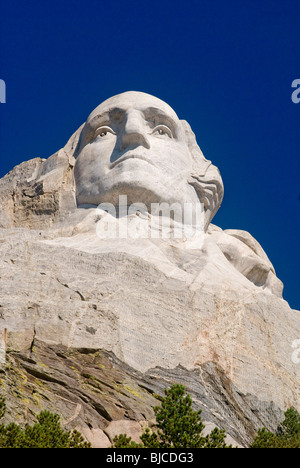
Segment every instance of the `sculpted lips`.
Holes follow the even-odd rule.
[[[114,161],[110,164],[110,169],[114,168],[114,167],[120,163],[129,159],[139,159],[144,161],[152,165],[153,165],[153,162],[144,156],[139,154],[131,153],[127,153],[125,154]]]

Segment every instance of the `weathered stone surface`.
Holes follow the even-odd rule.
[[[300,366],[292,360],[293,342],[300,338],[300,311],[292,310],[282,296],[282,285],[271,262],[258,242],[248,232],[233,229],[224,231],[210,223],[223,197],[223,185],[217,168],[204,158],[188,125],[156,99],[154,103],[172,119],[172,131],[167,127],[169,120],[160,125],[157,108],[151,124],[146,118],[145,105],[154,100],[130,93],[125,95],[123,127],[96,128],[97,137],[91,132],[93,119],[99,120],[107,103],[93,112],[85,125],[77,130],[65,147],[46,160],[37,158],[17,166],[0,181],[0,358],[2,365],[1,387],[8,397],[8,419],[15,414],[25,423],[40,407],[60,411],[66,425],[82,428],[95,446],[107,443],[105,430],[116,421],[130,420],[135,428],[153,417],[153,393],[162,394],[164,387],[176,382],[184,383],[207,421],[227,430],[234,440],[245,445],[262,425],[275,429],[286,407],[293,406],[299,409]],[[201,242],[192,248],[187,238],[106,238],[99,236],[99,224],[110,220],[120,227],[125,218],[146,227],[155,217],[144,211],[116,218],[95,207],[95,202],[112,202],[124,189],[130,203],[139,200],[147,206],[160,196],[169,201],[200,200],[204,207],[204,230]],[[161,155],[161,169],[184,178],[172,192],[170,181],[164,185],[152,172],[147,180],[144,164],[151,152],[154,172],[158,169]],[[115,158],[106,169],[112,177],[98,180],[99,156],[108,156],[107,150]],[[178,154],[178,160],[172,163],[165,154]],[[184,156],[187,162],[187,169],[181,172]],[[135,152],[142,145],[143,155]],[[144,131],[151,125],[151,133]]]
[[[142,434],[142,426],[136,421],[132,421],[121,420],[117,421],[113,421],[106,427],[105,431],[111,441],[113,441],[116,436],[121,434],[125,434],[129,437],[131,437],[132,441],[137,442],[135,443],[140,443],[140,437]]]
[[[26,352],[8,352],[5,366],[2,364],[0,373],[1,393],[6,396],[7,411],[6,421],[16,421],[23,424],[34,419],[34,415],[45,409],[61,414],[63,425],[69,428],[78,428],[94,444],[100,444],[108,445],[107,436],[103,433],[113,420],[121,420],[134,422],[141,430],[141,425],[137,421],[145,421],[153,419],[154,414],[151,407],[159,402],[135,381],[134,372],[130,375],[120,364],[116,363],[113,356],[108,353],[84,349],[80,350],[68,349],[62,346],[48,346],[36,340],[32,344],[31,349]]]
[[[77,427],[76,429],[85,437],[87,441],[91,443],[92,448],[110,448],[112,444],[110,440],[101,429],[92,429],[85,427]]]
[[[232,384],[223,371],[213,363],[207,363],[193,371],[189,371],[180,366],[171,370],[157,368],[141,373],[121,362],[111,353],[97,350],[67,348],[61,345],[48,345],[35,339],[30,350],[23,352],[7,351],[6,364],[0,365],[0,393],[6,396],[7,411],[4,422],[16,421],[20,424],[30,423],[40,411],[46,409],[59,414],[63,425],[67,429],[78,429],[94,447],[109,447],[115,435],[126,432],[138,442],[138,436],[144,427],[152,427],[155,422],[153,407],[161,404],[157,396],[164,394],[164,388],[179,382],[184,385],[193,398],[195,411],[201,409],[207,432],[212,427],[224,428],[234,441],[233,445],[247,446],[261,425],[274,429],[283,414],[281,410],[271,403],[261,401],[257,398],[241,394]]]
[[[1,256],[1,283],[2,327],[7,328],[7,347],[21,351],[30,347],[33,336],[47,343],[60,343],[69,347],[87,347],[111,351],[120,359],[142,372],[154,367],[172,368],[181,365],[190,370],[210,360],[219,364],[241,391],[259,395],[261,400],[271,400],[283,408],[291,404],[298,405],[299,398],[298,391],[299,366],[292,362],[292,343],[300,334],[298,312],[291,310],[285,301],[262,287],[254,284],[232,267],[209,234],[200,253],[172,249],[166,244],[155,245],[147,242],[142,250],[137,244],[123,242],[119,245],[100,240],[92,233],[46,240],[47,234],[41,231],[27,231],[15,229],[2,231]]]

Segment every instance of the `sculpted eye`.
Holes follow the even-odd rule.
[[[165,125],[158,125],[153,129],[152,134],[158,135],[161,136],[168,136],[169,138],[173,138],[172,132],[170,128]]]
[[[116,135],[116,134],[110,127],[106,126],[101,126],[103,127],[98,128],[95,133],[94,138],[94,139],[98,137],[100,138],[104,138],[105,137],[109,134],[111,134]]]

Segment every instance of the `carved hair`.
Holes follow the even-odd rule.
[[[207,229],[209,224],[221,205],[224,193],[224,188],[222,179],[218,168],[205,158],[197,143],[196,138],[189,124],[184,120],[180,120],[185,134],[186,141],[194,162],[193,171],[188,181],[189,184],[193,186],[198,196],[201,203],[203,203],[205,211],[205,230]]]

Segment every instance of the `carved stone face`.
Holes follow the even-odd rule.
[[[88,118],[81,136],[77,153],[75,169],[76,197],[78,207],[87,204],[96,205],[107,202],[117,205],[119,200],[119,195],[127,195],[128,203],[143,203],[149,207],[151,203],[165,202],[172,203],[197,202],[198,198],[193,187],[187,182],[192,171],[193,159],[187,145],[183,127],[181,122],[172,108],[159,99],[144,93],[136,92],[127,92],[111,98],[104,102],[93,111]]]

